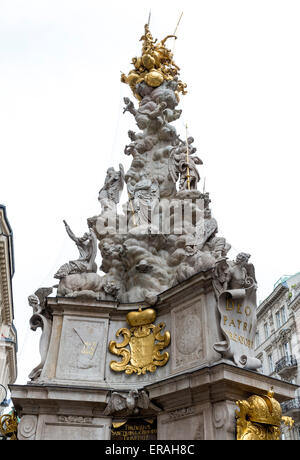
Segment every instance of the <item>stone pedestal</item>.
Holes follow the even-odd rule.
[[[152,400],[164,407],[164,412],[158,415],[158,439],[174,440],[178,439],[185,440],[197,439],[202,440],[236,440],[236,430],[235,411],[237,410],[236,401],[246,399],[252,394],[265,395],[267,390],[272,386],[276,397],[279,402],[291,398],[295,391],[296,386],[291,384],[225,363],[221,362],[215,365],[204,367],[196,371],[186,373],[181,375],[147,387]]]
[[[110,367],[110,361],[122,360],[109,352],[108,345],[111,340],[122,341],[116,337],[117,329],[128,327],[126,314],[146,305],[140,304],[125,304],[76,298],[47,298],[47,307],[52,313],[52,328],[46,356],[40,376],[26,385],[11,385],[13,402],[21,417],[18,439],[110,439],[110,428],[113,421],[127,419],[132,416],[123,411],[104,416],[105,409],[112,391],[127,392],[134,389],[146,390],[152,403],[148,408],[140,409],[139,417],[157,418],[157,440],[235,439],[235,412],[237,399],[246,399],[253,394],[265,394],[273,385],[275,396],[279,402],[293,398],[296,386],[237,366],[225,360],[214,350],[213,345],[223,339],[220,333],[218,312],[212,282],[212,271],[206,271],[198,274],[161,294],[155,308],[157,315],[156,323],[165,322],[165,330],[171,332],[171,342],[167,349],[170,356],[167,364],[143,375],[115,372]]]

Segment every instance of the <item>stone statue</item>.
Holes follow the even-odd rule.
[[[61,266],[54,276],[56,279],[61,279],[68,275],[81,273],[97,272],[97,266],[95,262],[97,251],[97,238],[92,228],[90,231],[85,233],[82,237],[76,237],[64,219],[65,227],[68,235],[75,243],[79,251],[80,256],[79,259],[72,261]]]
[[[37,380],[40,376],[45,363],[49,346],[52,327],[52,317],[51,312],[47,309],[46,304],[46,297],[50,295],[53,291],[52,287],[46,288],[40,288],[33,294],[28,297],[28,301],[29,305],[33,308],[33,314],[30,320],[30,326],[31,330],[36,331],[36,329],[40,327],[42,330],[42,334],[40,339],[39,348],[40,353],[41,357],[41,362],[33,369],[29,375],[30,380]]]
[[[135,108],[134,104],[128,97],[124,97],[124,103],[126,104],[124,109],[123,110],[123,114],[127,111],[134,115],[135,116],[137,112],[136,108]]]
[[[98,199],[103,209],[108,209],[106,208],[114,209],[117,203],[119,203],[124,184],[124,169],[121,163],[119,166],[119,171],[117,171],[112,167],[108,169],[104,185],[99,192]]]
[[[103,298],[101,295],[103,285],[101,277],[96,273],[81,273],[71,274],[61,278],[59,283],[57,287],[57,296],[62,297],[89,297],[94,298],[99,300],[101,298],[105,299],[105,295]]]
[[[56,278],[60,280],[59,284],[55,286],[57,289],[57,296],[76,297],[87,297],[100,298],[103,285],[101,278],[97,273],[97,267],[95,260],[97,253],[97,238],[94,229],[92,228],[81,237],[76,237],[66,222],[65,220],[64,222],[66,230],[69,236],[76,244],[80,255],[79,259],[71,261],[61,266],[54,276]]]
[[[147,116],[148,120],[149,120],[147,124],[148,129],[151,133],[155,133],[166,124],[164,112],[167,107],[167,103],[163,101],[158,103],[150,100],[148,103],[143,105],[141,104],[138,110],[138,115],[142,115]]]
[[[113,167],[107,170],[105,181],[98,197],[101,204],[101,214],[88,219],[89,233],[78,239],[66,224],[68,234],[78,246],[80,257],[62,266],[54,276],[60,280],[58,295],[67,296],[90,295],[98,299],[115,300],[122,302],[135,302],[144,301],[154,305],[160,293],[201,271],[213,270],[220,290],[248,286],[251,276],[251,266],[241,256],[231,262],[227,257],[230,247],[225,238],[218,235],[218,223],[211,214],[209,194],[197,190],[200,179],[198,168],[202,161],[197,155],[192,135],[183,141],[171,122],[180,118],[182,111],[177,109],[179,102],[179,93],[185,93],[185,86],[178,78],[179,68],[174,64],[172,54],[165,46],[166,40],[160,42],[153,40],[148,25],[142,38],[143,46],[141,55],[132,59],[134,69],[127,75],[122,74],[122,81],[128,83],[139,104],[135,104],[125,96],[123,113],[129,112],[134,118],[138,130],[128,130],[130,141],[123,152],[130,157],[131,163],[126,173],[121,163],[117,172]],[[178,223],[175,208],[184,209],[184,200],[191,198],[188,210],[196,210],[197,217],[189,219],[186,212],[184,226]],[[115,212],[125,182],[129,198],[122,208],[123,214]],[[105,276],[96,274],[95,259],[98,241],[102,259],[100,270]],[[198,210],[203,211],[202,222],[198,215]],[[166,218],[170,225],[159,224]],[[197,202],[200,198],[204,207]]]
[[[237,366],[255,370],[261,367],[261,361],[254,356],[254,345],[256,326],[256,283],[254,269],[253,265],[248,263],[250,255],[246,253],[239,253],[235,261],[231,261],[224,258],[217,260],[214,270],[214,274],[215,278],[213,284],[217,301],[217,308],[220,319],[219,325],[223,340],[216,342],[213,347],[224,358],[234,362]],[[243,329],[239,330],[240,323],[243,323]]]
[[[151,223],[151,211],[153,211],[153,207],[157,204],[159,197],[159,188],[158,184],[156,180],[152,180],[143,175],[140,181],[133,186],[127,183],[128,190],[128,194],[131,198],[133,205],[136,220],[139,225]]]
[[[214,279],[213,283],[215,292],[217,297],[221,295],[220,294],[228,289],[230,278],[231,280],[231,275],[229,269],[229,267],[226,256],[217,260],[214,269]]]
[[[169,172],[175,184],[180,177],[179,190],[197,190],[197,184],[200,180],[200,176],[196,165],[199,164],[199,165],[203,164],[202,160],[196,156],[193,156],[193,154],[197,149],[190,147],[194,140],[191,136],[187,139],[187,143],[180,141],[179,146],[175,147],[171,153],[169,163]]]
[[[132,390],[127,393],[112,392],[105,410],[104,411],[104,415],[109,415],[117,413],[115,412],[126,411],[127,416],[128,415],[132,414],[137,415],[140,411],[140,409],[147,409],[150,407],[156,411],[160,411],[161,409],[150,401],[148,394],[145,390]]]
[[[193,275],[203,270],[207,270],[213,267],[215,263],[215,260],[211,254],[201,251],[197,246],[197,242],[194,236],[189,235],[185,235],[179,238],[178,238],[175,244],[176,250],[169,256],[167,260],[169,265],[178,267],[176,269],[175,278],[176,284],[183,281]]]
[[[253,264],[248,263],[251,254],[241,252],[236,257],[235,261],[228,260],[227,257],[221,257],[216,261],[215,270],[215,279],[214,286],[218,295],[227,290],[244,289],[252,288],[255,290],[257,286],[257,282],[255,276],[255,272]]]
[[[242,252],[236,256],[235,261],[228,261],[230,277],[229,284],[229,289],[237,289],[253,287],[256,288],[256,281],[254,268],[253,264],[249,264],[248,261],[251,255],[246,253]]]
[[[221,257],[225,257],[231,248],[231,245],[227,243],[225,238],[217,236],[218,229],[218,225],[216,219],[211,216],[211,210],[207,207],[204,211],[204,230],[203,235],[198,235],[198,240],[199,248],[205,251],[209,251],[217,260]]]
[[[132,141],[130,144],[125,146],[124,152],[126,155],[130,155],[135,156],[139,153],[140,154],[142,154],[152,149],[152,148],[155,144],[158,141],[152,136],[145,136],[142,134],[137,134],[132,131],[129,131],[128,134],[130,138]]]

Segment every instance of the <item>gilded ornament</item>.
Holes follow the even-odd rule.
[[[149,29],[149,25],[145,24],[145,32],[139,41],[143,41],[142,52],[142,56],[132,58],[132,63],[134,66],[134,70],[131,70],[127,76],[123,72],[121,75],[121,81],[129,85],[135,97],[139,100],[141,100],[141,96],[136,92],[136,85],[144,81],[149,86],[154,88],[159,86],[165,81],[173,80],[175,77],[178,78],[180,68],[177,66],[173,60],[173,53],[164,45],[169,38],[177,39],[176,35],[169,35],[159,42],[153,39],[152,35]],[[186,87],[187,85],[178,80],[176,93],[179,100],[179,92],[186,95]]]
[[[0,419],[0,432],[6,439],[13,440],[17,440],[17,430],[19,421],[16,413],[15,410],[14,410],[9,413],[1,416]]]
[[[111,361],[110,368],[117,372],[125,371],[128,376],[135,372],[139,375],[144,374],[148,371],[155,372],[157,366],[163,366],[169,361],[169,352],[160,353],[162,349],[166,348],[170,342],[170,332],[165,332],[162,336],[161,331],[165,327],[165,323],[159,323],[157,326],[151,323],[155,321],[156,315],[154,310],[150,308],[149,309],[136,311],[128,313],[127,318],[127,322],[132,326],[130,329],[124,328],[120,328],[116,333],[117,338],[121,335],[125,338],[120,344],[115,341],[110,341],[109,346],[109,351],[114,354],[122,357],[121,362]],[[129,349],[125,348],[129,345]]]
[[[240,400],[236,402],[239,408],[236,412],[237,426],[237,440],[279,440],[281,432],[280,429],[281,422],[290,427],[292,427],[294,421],[289,417],[282,417],[282,412],[280,404],[274,397],[274,393],[271,389],[267,394],[262,396],[254,395],[250,396],[247,400]]]
[[[147,84],[152,87],[157,87],[161,85],[164,80],[164,76],[163,76],[162,72],[161,72],[157,70],[153,70],[151,71],[145,75],[144,80],[146,83]]]

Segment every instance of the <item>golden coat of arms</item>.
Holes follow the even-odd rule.
[[[125,328],[121,328],[115,333],[118,338],[121,334],[124,338],[123,342],[119,343],[115,341],[110,341],[109,346],[109,351],[114,354],[122,357],[121,362],[111,361],[110,368],[115,371],[119,372],[123,371],[127,374],[137,373],[139,375],[144,374],[148,371],[155,372],[157,366],[163,366],[169,361],[169,353],[165,352],[161,354],[161,350],[167,347],[170,342],[170,332],[165,332],[162,336],[161,331],[165,327],[165,323],[160,323],[157,325],[151,324],[155,321],[156,315],[154,310],[150,308],[142,311],[141,308],[137,311],[128,313],[126,318],[128,323],[132,326],[130,329]],[[129,345],[130,349],[125,348]]]

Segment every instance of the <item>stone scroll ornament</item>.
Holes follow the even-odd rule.
[[[127,318],[128,323],[132,326],[130,329],[124,328],[120,328],[116,333],[116,337],[123,335],[124,339],[122,343],[118,343],[114,341],[110,341],[109,346],[109,351],[114,354],[122,357],[121,362],[111,361],[110,367],[113,371],[120,372],[124,371],[128,375],[135,373],[138,375],[144,374],[148,371],[155,372],[157,368],[165,365],[169,359],[169,353],[165,352],[161,354],[161,350],[167,347],[170,342],[170,333],[166,332],[161,336],[161,330],[165,327],[165,323],[159,323],[157,326],[151,323],[155,321],[156,315],[154,310],[150,308],[143,311],[141,308],[137,311],[128,313]],[[129,345],[129,349],[125,348]]]
[[[247,263],[250,255],[245,253],[240,253],[234,262],[225,260],[220,261],[216,268],[217,278],[215,284],[218,302],[217,306],[220,317],[220,330],[226,339],[215,344],[214,349],[226,359],[232,360],[237,366],[254,370],[261,367],[261,361],[254,357],[254,342],[256,330],[256,284],[253,265]]]
[[[45,287],[47,288],[40,288],[33,294],[28,297],[29,304],[33,309],[33,314],[30,320],[30,326],[31,330],[36,331],[39,326],[42,330],[42,334],[40,338],[39,350],[41,357],[41,362],[33,369],[29,375],[30,380],[37,380],[41,375],[46,359],[49,346],[52,328],[52,317],[51,312],[47,309],[46,304],[46,299],[54,290],[50,287],[51,288]]]

